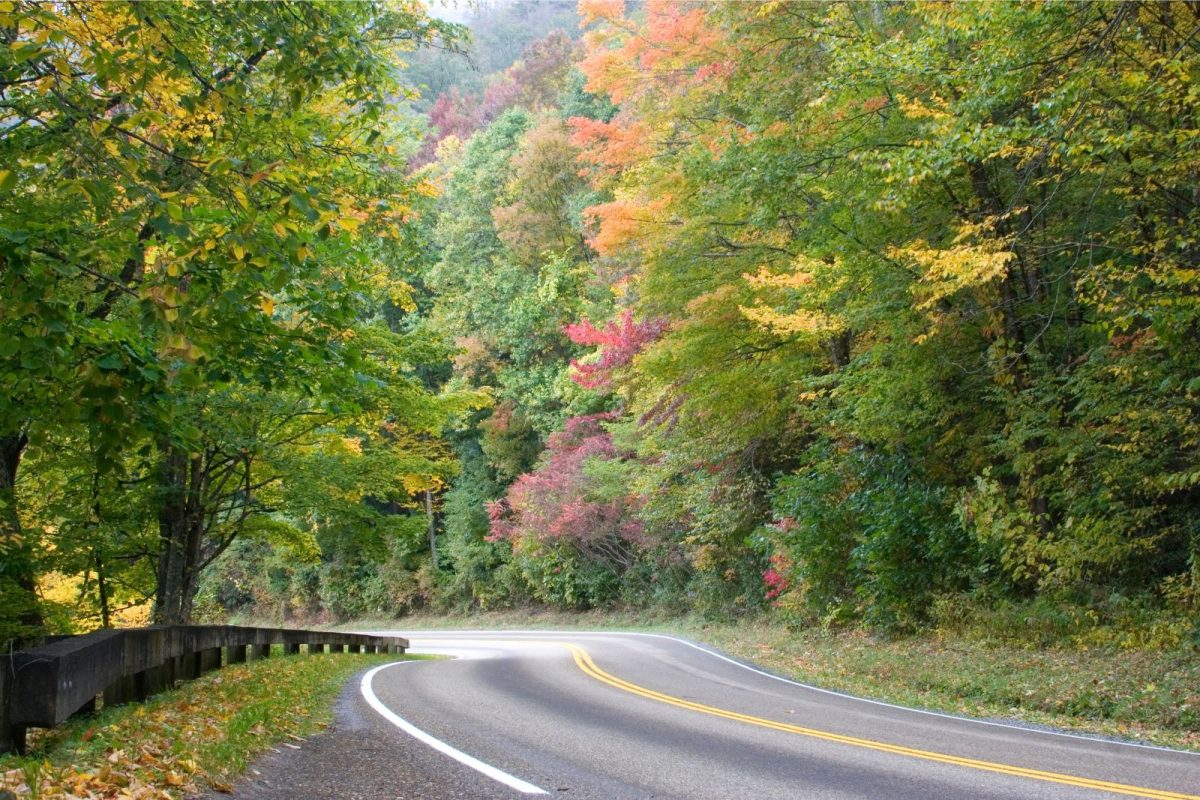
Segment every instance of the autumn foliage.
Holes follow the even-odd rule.
[[[619,460],[628,456],[619,452],[603,425],[613,415],[601,414],[569,419],[562,430],[551,435],[538,468],[519,477],[509,489],[505,500],[488,504],[492,540],[529,541],[567,540],[580,550],[608,555],[619,561],[625,556],[618,555],[627,544],[639,540],[643,527],[633,514],[635,500],[628,496],[606,497],[593,490],[588,470],[589,464]]]
[[[628,308],[615,319],[598,328],[587,320],[566,326],[565,333],[576,344],[600,348],[594,361],[572,360],[572,380],[588,389],[606,390],[612,387],[616,372],[631,363],[636,355],[649,343],[657,339],[665,329],[666,321],[656,320],[638,323],[633,320],[632,312]]]

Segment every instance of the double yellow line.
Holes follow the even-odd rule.
[[[1164,800],[1200,800],[1200,796],[1134,786],[1020,767],[923,750],[798,726],[705,705],[655,691],[618,678],[599,668],[582,647],[568,643],[562,643],[570,650],[578,667],[587,675],[603,683],[645,698],[722,718],[803,736],[884,752],[984,771],[1131,796]]]

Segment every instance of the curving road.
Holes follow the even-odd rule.
[[[513,797],[541,793],[600,800],[623,798],[921,798],[1052,798],[1056,800],[1126,797],[1200,800],[1200,755],[932,714],[844,696],[781,679],[687,641],[653,634],[520,632],[395,632],[412,640],[412,651],[456,656],[453,660],[404,662],[371,670],[360,682],[362,697],[377,715],[440,761],[447,779],[483,797]]]

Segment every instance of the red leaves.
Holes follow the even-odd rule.
[[[793,568],[791,561],[785,554],[777,553],[769,557],[770,565],[762,574],[763,581],[767,589],[764,597],[768,600],[775,600],[790,588],[791,582],[790,578]]]
[[[609,497],[597,492],[585,465],[590,461],[615,461],[623,458],[602,423],[613,418],[610,413],[571,418],[562,430],[551,435],[542,462],[536,471],[522,475],[510,488],[506,499],[487,504],[491,530],[488,540],[535,541],[546,539],[571,540],[584,550],[592,543],[609,539],[636,540],[642,533],[642,525],[633,515],[637,500],[631,496]]]
[[[564,332],[576,344],[600,347],[598,361],[588,363],[572,360],[572,380],[586,388],[604,390],[611,388],[614,371],[630,363],[645,346],[659,337],[666,328],[666,320],[654,320],[638,323],[633,322],[631,311],[626,310],[615,320],[611,320],[602,329],[585,320],[565,327]]]
[[[480,97],[473,94],[462,94],[456,86],[437,97],[428,114],[434,129],[415,161],[418,165],[432,160],[438,142],[450,136],[464,140],[514,106],[522,106],[531,111],[538,111],[554,106],[561,91],[565,88],[576,57],[576,44],[560,31],[553,31],[542,39],[534,42],[522,53],[522,58],[502,73],[496,75]]]

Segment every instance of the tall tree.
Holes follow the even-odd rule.
[[[0,244],[4,399],[0,404],[0,442],[6,455],[0,490],[5,506],[4,548],[28,548],[16,525],[14,485],[24,447],[63,425],[82,424],[96,444],[100,468],[119,466],[119,451],[142,438],[154,439],[163,455],[164,520],[189,488],[187,462],[200,433],[178,414],[190,390],[241,382],[269,389],[285,384],[298,363],[323,363],[350,370],[361,356],[342,336],[358,312],[355,294],[376,275],[369,249],[351,246],[360,232],[399,239],[412,187],[398,176],[387,103],[401,90],[394,82],[395,51],[453,36],[453,27],[427,18],[419,4],[200,5],[162,3],[60,4],[16,2],[1,9],[3,108]],[[163,525],[163,552],[180,547],[174,524]],[[15,583],[27,592],[32,577],[21,571]]]

